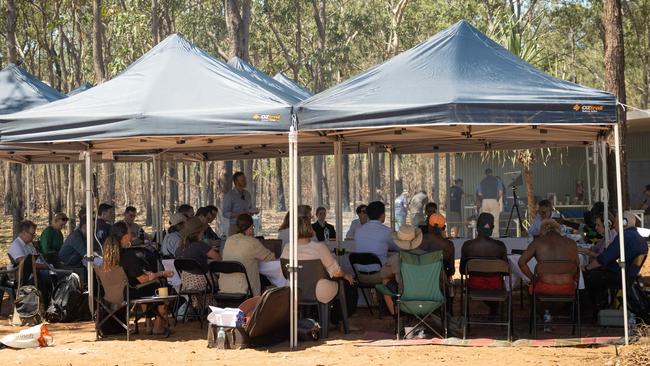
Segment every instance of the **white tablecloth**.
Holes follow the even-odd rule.
[[[513,287],[517,287],[520,283],[520,279],[524,279],[525,283],[530,281],[521,270],[518,264],[521,255],[517,254],[508,255],[508,260],[510,265],[512,276],[512,281]],[[531,259],[528,263],[529,269],[534,273],[537,262],[535,258],[531,258]],[[583,276],[582,271],[580,273],[578,288],[583,289],[585,288]],[[586,259],[585,260],[581,254],[581,268],[584,264],[583,263]],[[508,286],[508,282],[506,280],[506,287]]]

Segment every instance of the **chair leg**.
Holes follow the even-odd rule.
[[[520,308],[523,309],[524,307],[524,284],[523,279],[520,279]]]
[[[396,307],[397,305],[396,316],[397,316],[396,323],[396,339],[399,340],[400,340],[400,330],[401,326],[400,307],[399,302],[397,302]]]
[[[462,331],[462,335],[463,339],[466,339],[468,328],[469,315],[468,304],[468,300],[467,296],[462,295],[464,291],[463,292],[462,290],[461,295],[463,298],[462,306],[463,308],[463,317],[464,321],[462,325],[463,327]]]
[[[342,321],[343,326],[344,334],[349,334],[349,322],[347,308],[347,303],[345,291],[345,285],[343,281],[339,281],[339,289],[338,298],[341,309]]]
[[[532,327],[532,335],[533,339],[537,339],[537,318],[536,299],[534,295],[531,297],[532,301],[532,305],[531,309],[532,309],[531,315]]]
[[[576,310],[577,322],[578,334],[578,338],[581,338],[581,311],[579,293],[576,297]]]
[[[319,303],[318,306],[319,317],[321,324],[321,339],[328,339],[329,317],[330,308],[329,304]]]
[[[371,315],[374,315],[372,311],[372,306],[369,301],[368,297],[366,294],[366,289],[362,288],[360,289],[363,297],[368,307],[368,309]]]
[[[507,314],[507,320],[508,324],[507,326],[508,332],[507,337],[509,342],[512,342],[513,336],[512,312],[512,293],[511,291],[508,295]]]
[[[126,310],[126,323],[127,327],[126,331],[127,335],[127,342],[130,341],[130,314],[130,305],[127,301]],[[136,321],[137,323],[137,320]]]

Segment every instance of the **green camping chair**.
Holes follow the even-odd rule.
[[[418,255],[407,252],[400,252],[400,268],[401,278],[400,291],[394,293],[383,284],[375,286],[377,290],[384,295],[393,297],[396,305],[396,339],[400,340],[401,324],[400,312],[414,316],[418,321],[409,333],[405,334],[405,338],[421,324],[424,325],[437,335],[443,338],[447,338],[447,318],[445,302],[445,273],[443,267],[443,255],[442,250]],[[439,334],[426,320],[431,317],[436,310],[440,311],[443,327],[444,337]]]

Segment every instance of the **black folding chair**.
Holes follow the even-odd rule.
[[[183,283],[181,282],[178,295],[182,296],[187,294],[189,302],[183,315],[183,322],[186,322],[188,317],[198,318],[202,329],[205,314],[207,307],[207,301],[208,295],[213,293],[213,287],[212,282],[208,277],[208,270],[206,265],[202,265],[194,259],[174,259],[174,265],[178,274],[182,278],[182,273],[185,272],[204,277],[206,282],[206,287],[203,289],[185,289]],[[192,300],[192,296],[199,298],[199,305],[198,314],[192,315],[188,315],[189,308]],[[176,303],[174,309],[175,318],[176,317],[180,303],[179,302],[180,296]]]
[[[323,303],[319,302],[316,296],[316,285],[320,279],[330,279],[330,278],[319,258],[314,260],[300,260],[300,266],[297,270],[298,275],[299,305],[304,306],[316,306],[319,314],[319,322],[321,326],[321,338],[328,338],[328,331],[330,315],[330,305],[336,298],[329,303]],[[347,307],[343,279],[333,279],[338,281],[338,300],[342,311],[344,334],[349,334]],[[281,258],[281,266],[285,278],[289,279],[288,259]]]
[[[381,279],[378,275],[380,270],[372,271],[359,271],[356,266],[361,265],[367,266],[370,265],[376,265],[381,269],[382,264],[379,258],[373,253],[349,253],[349,261],[354,273],[357,283],[357,287],[361,289],[362,295],[367,305],[371,315],[373,316],[372,307],[366,292],[369,289],[374,290],[376,285],[381,283]],[[374,275],[378,277],[378,281],[369,282],[369,277]],[[379,315],[381,315],[381,308],[382,300],[378,299]]]
[[[220,304],[223,304],[235,306],[239,306],[245,300],[252,297],[252,290],[245,266],[242,263],[234,261],[216,261],[209,263],[208,269],[214,278],[223,274],[240,274],[245,277],[247,288],[245,293],[230,293],[222,291],[218,288],[218,281],[215,287],[214,299]]]
[[[580,300],[578,289],[578,284],[580,273],[580,267],[574,262],[566,260],[552,260],[548,261],[541,261],[537,263],[534,275],[530,285],[532,289],[531,301],[530,326],[533,338],[536,338],[538,324],[537,323],[537,310],[538,302],[543,303],[572,303],[572,312],[569,318],[571,322],[553,322],[553,324],[557,324],[572,325],[572,335],[574,335],[577,327],[579,338],[581,335],[581,323]],[[546,274],[559,275],[570,275],[574,276],[574,281],[575,291],[571,294],[541,294],[536,287],[537,279]],[[554,318],[558,318],[557,314]]]
[[[463,339],[465,339],[471,324],[482,325],[495,325],[507,326],[507,337],[510,342],[512,339],[512,292],[504,287],[503,279],[507,278],[509,282],[509,289],[512,289],[512,285],[510,267],[508,262],[501,259],[469,258],[466,263],[465,270],[461,272],[461,276],[462,290],[464,294],[463,309],[463,315],[465,320],[463,330]],[[507,321],[481,321],[471,320],[470,315],[470,301],[475,301],[505,303],[507,310]],[[503,286],[499,289],[476,289],[468,286],[468,277],[473,276],[489,276],[491,275],[500,276]]]

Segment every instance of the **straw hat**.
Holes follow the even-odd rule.
[[[435,214],[430,215],[428,221],[428,225],[434,227],[438,227],[442,229],[445,225],[446,224],[446,220],[444,216],[443,215],[438,213],[433,213]]]
[[[396,244],[400,249],[405,250],[410,250],[418,248],[421,245],[423,237],[422,231],[418,228],[408,225],[402,225],[397,233],[393,233],[393,239]]]
[[[174,226],[187,220],[187,217],[183,214],[179,212],[175,213],[170,217],[170,223],[173,227]]]
[[[320,279],[317,283],[315,289],[315,294],[318,301],[322,303],[328,303],[334,299],[338,293],[338,283],[327,279]]]

